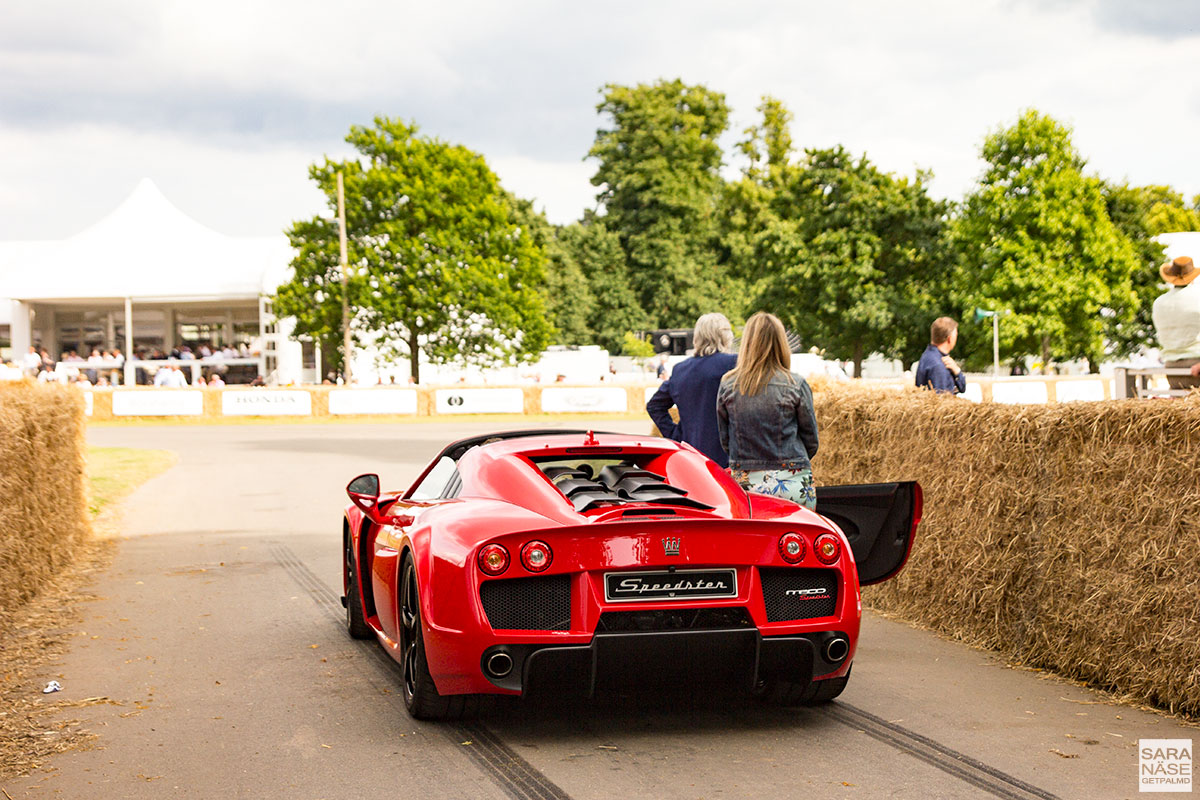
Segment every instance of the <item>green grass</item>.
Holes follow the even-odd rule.
[[[106,507],[123,498],[144,482],[162,472],[175,463],[176,457],[174,453],[164,450],[100,447],[88,447],[87,470],[90,487],[89,494],[89,512],[94,518]]]

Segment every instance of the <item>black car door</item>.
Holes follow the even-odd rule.
[[[878,583],[889,579],[898,573],[907,560],[917,524],[920,520],[922,500],[921,487],[914,481],[861,485],[817,487],[817,512],[836,523],[847,536],[855,557],[861,586]]]

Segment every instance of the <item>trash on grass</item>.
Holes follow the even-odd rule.
[[[56,692],[61,691],[62,687],[60,683],[55,680],[51,680],[42,691],[43,694],[47,694]]]

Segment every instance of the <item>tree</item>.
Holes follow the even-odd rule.
[[[936,311],[946,299],[942,287],[948,269],[943,235],[948,206],[927,196],[925,172],[911,180],[879,171],[865,156],[855,159],[842,146],[830,149],[806,151],[806,159],[776,192],[768,224],[754,238],[750,257],[751,269],[757,276],[755,304],[773,311],[808,346],[817,347],[833,358],[853,360],[856,375],[865,357],[874,352],[893,357],[914,356]]]
[[[1177,210],[1184,211],[1182,197],[1163,186],[1136,187],[1125,184],[1106,183],[1103,187],[1107,214],[1113,223],[1131,242],[1138,265],[1131,275],[1131,285],[1138,299],[1137,308],[1131,319],[1123,320],[1110,319],[1106,335],[1112,343],[1113,354],[1119,356],[1129,355],[1154,342],[1156,335],[1151,316],[1153,300],[1161,293],[1158,266],[1165,260],[1164,247],[1153,239],[1155,235],[1171,229]]]
[[[792,115],[780,101],[765,95],[757,109],[762,115],[762,122],[744,130],[746,138],[736,146],[746,159],[741,179],[724,184],[720,198],[718,219],[719,263],[729,277],[743,286],[753,284],[757,277],[758,264],[755,255],[755,238],[778,220],[780,215],[790,216],[796,211],[786,203],[780,203],[781,190],[795,179],[795,167],[792,163],[792,142],[789,126]],[[750,298],[731,291],[726,294],[726,307],[731,318],[744,318]]]
[[[551,249],[552,263],[559,264],[563,281],[582,282],[574,287],[580,295],[591,298],[591,303],[585,307],[581,303],[569,313],[583,312],[579,340],[567,343],[598,344],[613,353],[622,351],[625,333],[647,328],[647,318],[638,303],[631,286],[624,253],[618,236],[608,229],[604,221],[589,212],[582,221],[558,229]]]
[[[1087,359],[1094,372],[1107,351],[1106,332],[1131,320],[1139,304],[1130,279],[1139,265],[1133,246],[1109,218],[1100,179],[1082,174],[1086,162],[1071,143],[1071,129],[1031,109],[1012,126],[987,136],[981,155],[989,164],[976,189],[967,198],[955,231],[960,258],[959,290],[964,309],[975,306],[1012,311],[1001,326],[1002,348],[1009,353],[1041,353],[1044,366],[1054,359]]]
[[[482,157],[466,148],[419,135],[416,126],[379,116],[372,127],[353,126],[346,139],[361,155],[356,161],[315,165],[309,171],[335,208],[335,173],[344,171],[351,276],[349,296],[355,309],[352,325],[357,340],[410,359],[413,379],[418,382],[421,355],[434,363],[460,362],[483,364],[513,363],[542,351],[551,333],[541,292],[545,254],[521,223],[523,211],[502,188]],[[292,263],[294,277],[275,296],[276,313],[297,318],[297,331],[330,341],[340,334],[340,322],[331,330],[329,309],[340,302],[340,274],[330,256],[337,250],[336,223],[317,218],[295,223],[288,234],[299,252]]]
[[[671,326],[691,325],[699,314],[717,307],[725,280],[716,265],[714,212],[721,184],[719,172],[723,155],[718,140],[728,125],[728,109],[723,95],[699,86],[688,86],[676,80],[632,87],[607,84],[598,111],[611,117],[612,127],[599,130],[589,154],[601,162],[591,182],[601,188],[597,198],[604,206],[606,227],[617,234],[626,258],[633,292],[652,324]]]
[[[550,224],[542,213],[536,211],[530,201],[510,196],[519,223],[524,231],[528,231],[535,245],[545,251],[547,258],[542,294],[548,317],[553,329],[552,340],[559,345],[585,345],[595,343],[591,325],[596,305],[595,297],[573,254],[564,247],[561,227]]]
[[[362,278],[356,273],[349,275],[349,292],[344,291],[339,260],[338,225],[336,216],[332,219],[320,217],[295,222],[286,232],[295,255],[291,263],[291,278],[278,288],[273,300],[273,311],[278,317],[295,317],[294,335],[307,336],[319,343],[323,360],[339,373],[344,370],[342,300],[346,294],[352,307],[358,306],[357,299],[362,292]],[[336,188],[325,179],[333,172],[313,164],[309,176],[323,184],[322,189],[334,198],[332,207],[336,215]],[[358,165],[348,164],[344,167],[348,172]],[[352,336],[356,345],[361,344],[361,338]]]
[[[749,161],[744,171],[744,177],[770,189],[777,189],[787,183],[793,150],[790,126],[793,116],[780,100],[765,94],[756,110],[762,115],[762,122],[758,125],[745,129],[744,134],[748,137],[737,145],[738,149]]]

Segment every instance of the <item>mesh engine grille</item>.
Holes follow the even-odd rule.
[[[571,619],[571,575],[553,575],[525,578],[491,580],[484,582],[480,588],[481,600],[490,625],[494,629],[521,630],[569,630]]]
[[[773,622],[809,619],[833,615],[836,609],[839,581],[838,571],[830,569],[792,568],[764,568],[759,570],[763,595],[768,621]],[[815,592],[822,588],[824,592]]]

